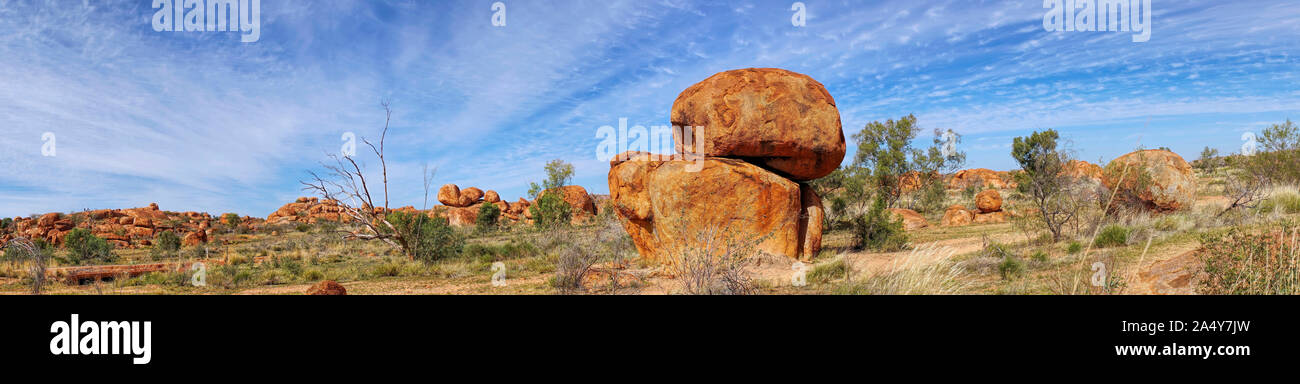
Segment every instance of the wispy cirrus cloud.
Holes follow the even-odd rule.
[[[0,116],[0,161],[9,166],[0,175],[0,215],[143,205],[156,200],[165,209],[239,213],[262,216],[301,193],[297,181],[339,147],[343,131],[376,140],[384,119],[378,101],[391,98],[396,111],[388,143],[395,205],[422,205],[421,169],[426,163],[439,169],[436,181],[497,190],[509,200],[524,194],[528,181],[540,179],[545,161],[560,157],[577,165],[576,181],[598,194],[606,191],[607,162],[596,158],[596,128],[627,118],[631,124],[666,125],[672,101],[682,89],[716,72],[743,67],[781,67],[808,74],[824,83],[837,99],[847,134],[868,122],[915,113],[926,128],[952,128],[966,136],[971,166],[1010,168],[1005,141],[1034,129],[1062,128],[1086,159],[1114,157],[1133,148],[1126,138],[1139,130],[1143,146],[1169,146],[1184,153],[1209,145],[1231,152],[1241,131],[1300,112],[1297,65],[1300,4],[1281,0],[1243,4],[1206,1],[1155,3],[1152,41],[1135,45],[1126,33],[1055,33],[1042,30],[1040,3],[1016,1],[891,1],[870,3],[807,1],[807,26],[793,27],[790,1],[507,1],[507,27],[492,27],[490,2],[354,1],[263,1],[261,41],[243,45],[233,33],[155,33],[150,27],[151,1],[0,1]],[[57,133],[58,156],[40,157],[42,132]]]

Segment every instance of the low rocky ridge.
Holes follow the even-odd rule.
[[[48,213],[33,217],[18,217],[13,219],[13,224],[0,232],[0,243],[19,237],[42,240],[55,245],[61,245],[67,233],[77,228],[89,230],[94,235],[104,239],[116,247],[125,249],[150,246],[157,233],[171,231],[181,237],[184,245],[195,245],[207,243],[212,234],[212,228],[220,218],[207,213],[162,211],[155,202],[140,208],[91,210],[73,213]],[[249,231],[255,231],[265,223],[262,219],[244,216],[239,219],[237,227]]]

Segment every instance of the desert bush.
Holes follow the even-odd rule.
[[[89,230],[81,228],[75,228],[66,235],[64,239],[64,246],[68,253],[68,258],[70,262],[74,264],[93,263],[107,263],[115,260],[116,256],[112,251],[113,247],[107,241],[92,234]]]
[[[1267,175],[1272,183],[1287,183],[1292,184],[1300,182],[1300,128],[1288,119],[1284,124],[1275,124],[1261,131],[1258,137],[1258,152],[1252,155],[1244,156],[1239,163],[1241,168],[1249,173]]]
[[[28,262],[29,267],[28,272],[32,294],[37,295],[41,294],[46,278],[46,268],[48,261],[53,255],[53,249],[42,241],[33,242],[25,238],[18,238],[0,243],[0,259],[11,262]]]
[[[1031,256],[1031,260],[1041,263],[1045,263],[1049,261],[1049,255],[1044,251],[1038,250]]]
[[[1193,162],[1193,166],[1205,173],[1209,173],[1223,165],[1223,159],[1219,157],[1219,150],[1206,146],[1201,153],[1199,158]]]
[[[1100,248],[1115,246],[1122,246],[1127,244],[1131,229],[1121,225],[1113,224],[1105,227],[1098,233],[1094,241],[1093,245]]]
[[[455,256],[462,252],[464,245],[464,241],[448,223],[445,218],[433,217],[418,213],[412,214],[399,211],[392,211],[383,219],[391,224],[398,235],[396,239],[410,259],[429,263]]]
[[[1066,251],[1070,254],[1077,254],[1083,250],[1083,244],[1078,241],[1073,241],[1068,244]]]
[[[495,204],[489,203],[485,203],[480,207],[476,221],[476,231],[481,232],[488,232],[496,230],[497,228],[500,215],[500,208]]]
[[[556,266],[555,276],[550,281],[551,285],[562,293],[574,293],[582,288],[581,283],[590,270],[592,266],[600,260],[601,255],[593,249],[574,244],[569,244],[560,251]]]
[[[238,227],[241,222],[240,216],[235,213],[226,213],[222,215],[221,220],[222,223],[231,228]]]
[[[1248,233],[1238,228],[1229,229],[1226,233],[1207,233],[1201,235],[1202,250],[1198,254],[1205,267],[1205,278],[1201,281],[1200,294],[1239,294],[1252,295],[1267,294],[1290,295],[1300,294],[1300,228],[1293,223],[1285,223],[1260,233]]]
[[[889,211],[885,209],[885,204],[884,198],[878,196],[871,208],[867,213],[854,218],[852,222],[853,238],[853,249],[869,249],[887,252],[897,251],[907,248],[908,236],[904,230],[901,218],[894,218]]]
[[[310,231],[312,227],[310,224],[305,223],[301,223],[299,224],[298,224],[294,227],[296,231],[305,233]]]
[[[712,226],[702,230],[697,234],[696,247],[684,247],[677,251],[670,263],[682,284],[681,293],[692,295],[749,295],[757,293],[757,289],[750,278],[743,272],[748,259],[757,257],[761,254],[757,247],[766,237],[740,233],[723,226]]]
[[[1080,181],[1062,173],[1071,158],[1068,151],[1058,146],[1059,135],[1054,129],[1041,132],[1034,131],[1029,137],[1016,137],[1013,141],[1012,157],[1020,164],[1022,172],[1016,173],[1017,190],[1027,198],[1032,207],[1037,210],[1036,217],[1052,235],[1052,241],[1058,241],[1063,238],[1065,225],[1077,219],[1086,202],[1079,199]]]
[[[535,227],[539,229],[552,229],[569,225],[571,217],[571,207],[563,198],[561,193],[542,193],[535,203],[528,208],[533,217]]]
[[[172,231],[169,230],[158,233],[155,238],[153,247],[168,252],[176,252],[182,247],[181,238]]]
[[[1007,280],[1013,280],[1024,275],[1025,271],[1024,263],[1017,257],[1013,255],[1007,255],[998,266],[999,273],[1002,279]]]

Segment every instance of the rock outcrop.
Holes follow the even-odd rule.
[[[276,211],[267,216],[266,222],[273,225],[282,224],[312,224],[322,221],[345,222],[352,222],[352,217],[346,214],[346,207],[341,203],[335,200],[321,200],[315,197],[299,197],[295,202],[284,205]]]
[[[0,243],[19,237],[43,240],[54,245],[62,245],[67,234],[77,228],[88,230],[94,235],[104,239],[117,248],[134,248],[152,245],[153,237],[161,232],[170,231],[179,235],[193,237],[192,244],[201,244],[207,242],[213,216],[206,213],[161,211],[155,203],[140,208],[91,210],[73,213],[47,213],[31,217],[17,217],[12,220],[12,224],[0,229]],[[262,224],[260,219],[244,217],[237,223],[240,227],[254,230]]]
[[[678,153],[691,153],[714,157],[746,158],[795,181],[807,181],[825,176],[838,167],[844,156],[846,148],[839,114],[834,100],[822,84],[807,76],[781,69],[751,68],[718,73],[684,90],[674,102],[671,113],[671,123],[677,127],[703,127],[693,132],[693,142],[686,143],[680,130],[673,130]],[[688,151],[682,146],[694,143],[694,151]]]
[[[1197,192],[1197,182],[1191,167],[1182,157],[1172,152],[1163,150],[1143,150],[1124,155],[1110,162],[1103,171],[1102,180],[1106,188],[1116,193],[1117,202],[1158,211],[1173,211],[1192,208]]]
[[[953,174],[948,181],[948,189],[963,189],[971,187],[1001,189],[1008,188],[1009,185],[1003,178],[1005,174],[982,168],[961,170]]]

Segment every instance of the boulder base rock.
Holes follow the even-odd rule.
[[[958,227],[972,224],[974,217],[974,213],[963,206],[959,205],[953,205],[947,209],[941,222],[941,226],[950,227]]]
[[[751,68],[718,73],[684,90],[674,102],[670,120],[675,127],[703,127],[692,131],[694,147],[687,147],[681,130],[673,129],[677,153],[692,153],[708,156],[745,158],[797,181],[811,180],[827,175],[840,165],[846,149],[839,113],[834,100],[822,84],[807,76],[782,69],[764,68]]]
[[[799,232],[798,236],[802,241],[800,248],[800,260],[810,261],[820,252],[825,214],[821,199],[809,185],[800,184],[801,200],[801,210],[799,220]]]
[[[686,249],[705,249],[710,245],[720,249],[742,243],[757,242],[757,250],[796,259],[800,257],[803,244],[816,242],[800,235],[810,236],[819,225],[803,221],[806,230],[801,232],[802,202],[819,200],[807,195],[806,200],[799,184],[760,167],[737,159],[719,158],[705,158],[698,172],[687,171],[697,163],[682,161],[633,161],[615,162],[608,176],[612,205],[643,259],[673,266]],[[820,215],[816,212],[809,212],[809,218]]]
[[[310,287],[306,293],[308,295],[346,295],[346,289],[340,284],[334,281],[326,280],[327,281],[322,281]]]
[[[918,213],[909,209],[893,208],[888,210],[891,212],[893,218],[901,218],[903,224],[904,230],[911,231],[928,227],[929,225],[928,221]]]
[[[1107,188],[1116,193],[1117,201],[1133,206],[1138,206],[1158,211],[1175,211],[1192,207],[1197,191],[1197,183],[1191,167],[1182,157],[1170,151],[1160,150],[1143,150],[1124,155],[1110,162],[1104,170],[1102,181]]]
[[[996,190],[991,189],[980,192],[976,196],[976,206],[981,213],[988,213],[1000,211],[1002,207],[1002,199],[1000,193]]]
[[[993,224],[1006,223],[1012,218],[1011,214],[1005,211],[999,211],[995,212],[975,214],[973,222],[977,224]]]

